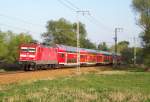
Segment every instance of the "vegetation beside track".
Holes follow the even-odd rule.
[[[40,101],[45,102],[49,101],[54,102],[60,102],[64,101],[68,102],[73,101],[84,101],[88,102],[92,101],[114,102],[118,101],[123,102],[129,101],[130,102],[141,102],[146,101],[146,102],[150,101],[150,73],[148,72],[133,71],[131,72],[120,72],[114,71],[114,73],[105,74],[105,73],[101,74],[93,72],[92,72],[88,74],[82,74],[80,75],[67,77],[59,78],[52,80],[49,79],[39,80],[32,82],[23,82],[21,83],[2,86],[0,88],[0,101],[30,101],[38,102]]]

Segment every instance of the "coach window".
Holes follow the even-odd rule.
[[[61,54],[61,58],[64,58],[65,56],[65,54]]]
[[[79,57],[84,58],[84,55],[82,55]]]
[[[99,60],[103,59],[102,58],[102,56],[99,56]]]
[[[108,56],[106,54],[106,60],[108,60]]]

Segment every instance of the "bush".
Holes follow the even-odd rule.
[[[21,43],[28,43],[34,40],[32,38],[29,34],[21,33],[22,34],[17,34],[13,33],[9,31],[7,32],[0,32],[0,61],[2,62],[13,63],[17,62],[18,57],[19,47]]]

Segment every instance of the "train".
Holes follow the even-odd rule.
[[[26,44],[21,44],[19,48],[19,63],[25,71],[36,70],[43,69],[54,68],[71,67],[76,66],[80,65],[80,66],[105,65],[112,65],[115,58],[115,60],[119,65],[121,62],[121,55],[119,54],[115,54],[110,52],[98,50],[89,49],[83,48],[79,48],[65,45],[57,44],[56,44],[52,46],[48,46],[43,44],[37,43],[28,43]]]

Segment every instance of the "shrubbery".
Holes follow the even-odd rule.
[[[16,34],[10,31],[4,32],[0,31],[0,62],[3,63],[16,63],[18,58],[19,49],[19,45],[22,43],[27,43],[32,41],[33,40],[31,36],[28,34],[24,33]]]

